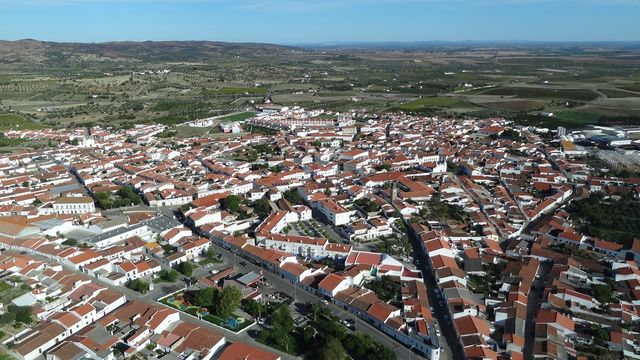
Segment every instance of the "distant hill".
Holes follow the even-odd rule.
[[[89,61],[133,61],[156,62],[179,61],[197,61],[238,56],[259,56],[285,54],[294,51],[301,51],[298,48],[268,44],[248,43],[233,43],[206,41],[162,41],[132,42],[128,41],[118,42],[92,43],[66,43],[48,42],[29,39],[14,41],[6,41],[0,40],[0,62],[31,63],[49,63],[64,64],[79,63]]]

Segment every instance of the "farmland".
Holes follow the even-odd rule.
[[[507,46],[457,48],[453,45],[431,46],[409,50],[387,49],[368,50],[343,48],[303,49],[271,45],[251,44],[151,42],[140,44],[140,52],[132,58],[127,44],[100,44],[96,47],[85,47],[81,44],[50,44],[48,54],[32,53],[30,48],[11,47],[11,52],[0,47],[0,115],[0,130],[73,127],[100,123],[118,127],[141,123],[161,123],[170,126],[205,117],[219,117],[220,121],[240,121],[252,115],[256,105],[268,100],[276,104],[334,111],[403,111],[433,115],[503,116],[521,119],[544,112],[557,114],[557,118],[548,119],[543,122],[551,126],[559,122],[578,127],[597,122],[600,116],[627,116],[640,114],[640,90],[639,49],[634,47],[594,49],[580,46],[569,48],[553,45],[515,51]],[[93,56],[100,49],[111,56]]]
[[[400,106],[400,109],[410,111],[419,111],[424,110],[430,108],[438,108],[442,109],[447,108],[463,107],[469,105],[468,102],[459,98],[447,97],[424,97],[426,98],[421,98]]]

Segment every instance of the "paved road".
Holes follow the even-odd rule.
[[[424,282],[427,288],[430,303],[434,310],[432,315],[437,319],[441,333],[439,339],[440,345],[443,349],[441,355],[441,359],[464,359],[464,353],[455,328],[451,320],[451,315],[446,301],[443,301],[441,306],[439,299],[440,294],[438,289],[440,289],[435,277],[435,273],[431,270],[430,259],[421,244],[421,240],[409,230],[409,238],[414,250],[414,257],[416,261],[418,269],[420,269],[423,275]],[[409,224],[405,223],[409,229]]]
[[[525,324],[525,343],[523,353],[525,359],[533,359],[533,351],[535,336],[535,318],[543,299],[544,287],[549,273],[554,262],[542,262],[536,275],[536,279],[533,283],[533,286],[528,295],[527,318]]]

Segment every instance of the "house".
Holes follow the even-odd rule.
[[[61,197],[57,199],[53,202],[53,212],[56,214],[80,214],[91,213],[95,212],[95,205],[93,200],[91,197],[82,196],[78,197]]]
[[[339,226],[348,224],[351,220],[352,215],[356,212],[353,210],[348,210],[336,202],[332,199],[327,199],[316,202],[316,206],[321,213],[330,221],[333,226]]]
[[[224,348],[221,354],[219,355],[218,360],[281,360],[281,357],[279,355],[254,347],[247,344],[236,342]]]
[[[348,288],[351,284],[352,280],[348,278],[335,273],[329,273],[318,285],[318,289],[322,295],[333,298],[339,292]]]

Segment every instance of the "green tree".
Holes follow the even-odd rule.
[[[249,300],[245,302],[244,302],[242,306],[243,311],[244,311],[252,316],[257,318],[257,317],[261,315],[264,316],[265,314],[266,306],[264,303],[257,301],[253,300]]]
[[[206,258],[209,259],[214,259],[217,255],[216,251],[210,246],[206,251]]]
[[[293,330],[295,328],[293,319],[289,307],[285,305],[279,305],[274,311],[272,315],[273,335],[273,339],[275,343],[278,346],[288,352],[291,350],[290,348]]]
[[[176,265],[176,270],[180,272],[182,274],[189,277],[193,274],[193,265],[190,261],[186,261],[184,262]]]
[[[163,269],[158,274],[160,279],[170,282],[174,282],[176,281],[179,274],[175,269],[167,270]]]
[[[73,239],[74,238],[70,238],[61,243],[64,245],[73,246],[77,245],[77,240]]]
[[[593,287],[593,295],[596,300],[602,304],[606,304],[610,302],[611,302],[612,294],[612,289],[610,285],[606,284],[598,284]]]
[[[216,290],[213,288],[206,288],[199,290],[195,293],[194,300],[195,305],[202,307],[208,308],[212,305]]]
[[[326,342],[324,346],[321,347],[316,355],[315,359],[320,360],[339,360],[347,358],[347,353],[339,340],[331,336]]]
[[[375,292],[378,297],[384,301],[388,301],[394,299],[400,295],[400,285],[394,281],[393,277],[387,276],[383,276],[379,278],[371,281],[370,281],[365,284],[366,287]]]
[[[226,318],[232,315],[235,310],[240,306],[242,298],[242,294],[240,290],[233,286],[227,286],[221,291],[218,299],[216,304],[216,314],[223,318]]]
[[[242,197],[235,195],[231,195],[221,200],[220,202],[223,208],[224,209],[230,212],[237,212],[242,201]]]
[[[288,201],[293,204],[301,204],[303,203],[303,199],[301,195],[294,189],[289,189],[291,190],[287,190],[284,194],[284,198]]]
[[[259,217],[263,218],[269,215],[272,209],[270,204],[268,200],[265,198],[261,198],[255,202],[254,209],[256,213]]]
[[[139,279],[135,279],[126,283],[126,287],[131,289],[142,294],[145,294],[149,289],[149,283]]]
[[[7,325],[12,323],[15,319],[15,313],[11,312],[6,312],[1,315],[0,316],[0,324]]]
[[[606,346],[607,341],[609,341],[609,332],[601,326],[599,325],[595,325],[595,329],[593,329],[594,337],[594,342],[598,345],[607,347]]]

